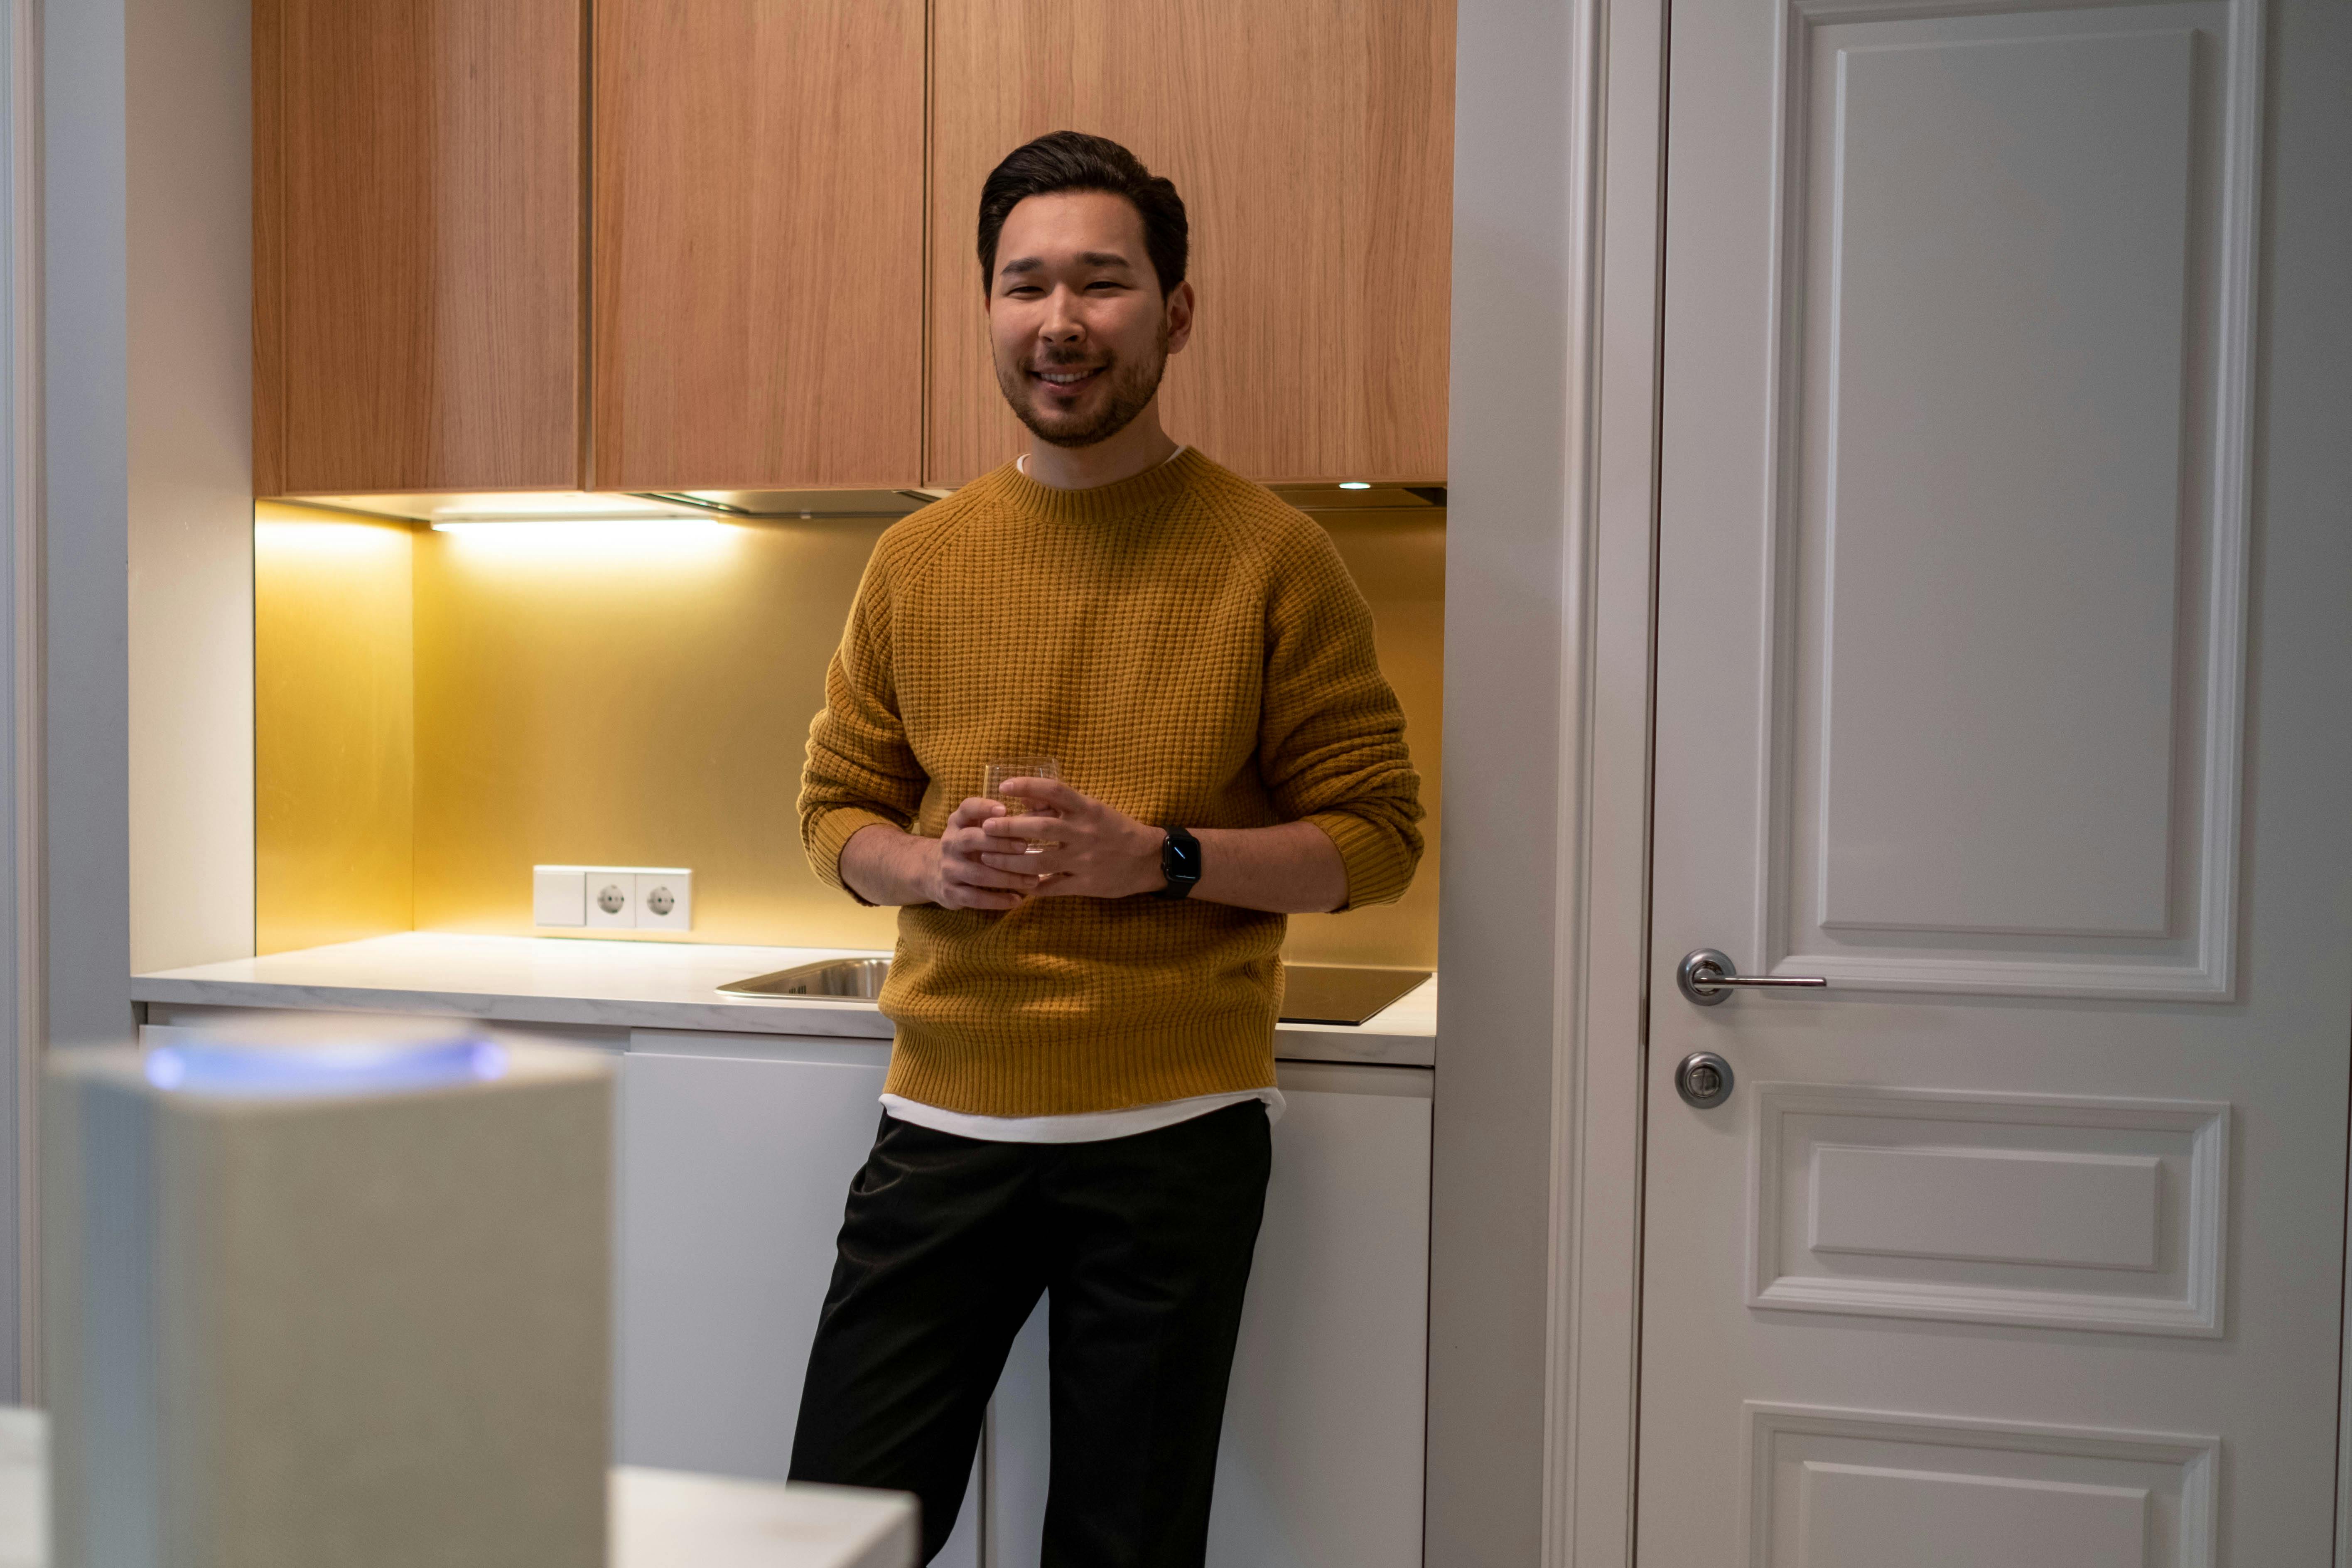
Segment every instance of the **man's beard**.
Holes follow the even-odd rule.
[[[1113,359],[1103,367],[1108,382],[1108,394],[1096,415],[1055,417],[1041,413],[1036,403],[1043,395],[1031,378],[1028,363],[997,367],[1000,387],[1016,415],[1039,440],[1062,447],[1076,448],[1093,446],[1119,433],[1151,402],[1165,372],[1169,331],[1163,321],[1148,360],[1130,362]],[[1061,363],[1048,357],[1045,368],[1059,368]]]

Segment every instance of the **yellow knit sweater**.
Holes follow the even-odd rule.
[[[1067,784],[1151,825],[1240,829],[1309,819],[1329,835],[1344,858],[1350,906],[1394,900],[1407,887],[1421,852],[1418,793],[1397,700],[1377,666],[1370,610],[1320,527],[1264,489],[1192,450],[1148,472],[1098,489],[1055,490],[1005,466],[893,526],[877,543],[827,679],[826,705],[812,723],[800,807],[803,841],[816,872],[838,889],[841,847],[859,829],[880,822],[936,837],[961,800],[980,794],[987,759],[1042,752],[1057,758]],[[1024,1116],[1100,1110],[1270,1085],[1286,917],[1202,901],[1044,898],[1005,913],[908,907],[881,1007],[898,1026],[887,1090],[919,1102],[974,1114]]]

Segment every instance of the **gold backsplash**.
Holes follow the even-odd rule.
[[[793,805],[808,721],[821,701],[824,671],[881,522],[829,521],[691,524],[505,523],[444,532],[364,521],[349,514],[264,503],[257,525],[257,946],[265,952],[409,928],[530,935],[530,866],[540,863],[685,866],[695,871],[695,942],[887,948],[896,931],[891,911],[862,909],[815,881],[801,852]],[[1436,951],[1437,841],[1444,513],[1424,510],[1324,514],[1333,536],[1373,606],[1382,662],[1401,697],[1428,808],[1430,851],[1408,897],[1391,907],[1294,919],[1287,953],[1297,961],[1433,966]]]
[[[413,921],[414,610],[411,529],[267,501],[256,509],[256,942],[258,952],[280,952],[408,929]]]

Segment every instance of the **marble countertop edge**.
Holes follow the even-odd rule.
[[[150,975],[133,978],[132,1000],[204,1005],[430,1014],[504,1022],[631,1028],[709,1029],[730,1032],[889,1038],[893,1027],[870,1004],[763,1002],[755,999],[692,1001],[280,983]]]
[[[418,1014],[511,1024],[888,1040],[893,1026],[870,1002],[721,996],[715,988],[727,981],[823,959],[868,955],[870,949],[793,949],[676,942],[611,942],[417,931],[136,975],[130,982],[132,1001],[168,1005]],[[1436,983],[1433,978],[1360,1026],[1286,1023],[1277,1026],[1277,1058],[1428,1067],[1434,1064]]]

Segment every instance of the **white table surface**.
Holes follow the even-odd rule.
[[[140,1002],[201,1005],[433,1014],[505,1022],[888,1039],[892,1026],[871,1002],[722,996],[718,985],[808,963],[841,957],[888,956],[872,950],[742,946],[664,942],[522,937],[417,931],[134,976],[131,994]],[[1280,1024],[1276,1054],[1286,1058],[1433,1066],[1436,1026],[1436,980],[1433,978],[1360,1026]]]
[[[613,1568],[913,1568],[919,1545],[915,1500],[905,1494],[797,1484],[781,1484],[620,1467],[612,1473],[610,1559]],[[47,1568],[46,1422],[39,1411],[0,1407],[0,1568]]]
[[[914,1568],[919,1548],[917,1503],[910,1495],[793,1483],[782,1484],[619,1467],[613,1473],[610,1563],[616,1568]]]

